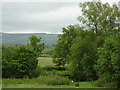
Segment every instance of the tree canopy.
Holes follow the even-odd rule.
[[[82,12],[82,16],[79,16],[78,19],[82,24],[85,28],[86,30],[90,29],[89,30],[93,29],[97,34],[99,30],[109,31],[110,32],[116,30],[114,29],[118,29],[118,23],[116,23],[118,20],[118,8],[116,4],[114,4],[111,6],[107,3],[104,4],[99,1],[91,1],[93,2],[88,2],[80,3],[80,7]]]

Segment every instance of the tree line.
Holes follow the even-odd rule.
[[[119,33],[120,35],[119,29],[119,25],[117,22],[119,17],[118,14],[118,8],[116,4],[114,4],[111,6],[107,3],[104,4],[99,1],[98,2],[94,1],[90,2],[88,2],[80,3],[80,7],[82,12],[82,15],[77,18],[80,21],[81,25],[70,25],[66,28],[62,28],[63,32],[63,34],[59,35],[57,42],[58,43],[54,45],[55,48],[53,54],[53,62],[58,66],[63,66],[69,65],[70,71],[72,75],[73,80],[77,81],[94,80],[98,80],[98,83],[104,85],[102,86],[111,87],[120,87],[120,61],[119,52],[120,48]]]

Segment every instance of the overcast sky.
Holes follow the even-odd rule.
[[[13,33],[61,33],[62,29],[62,27],[68,27],[66,26],[71,25],[79,23],[76,18],[80,15],[81,15],[81,12],[79,6],[79,2],[5,2],[3,3],[2,4],[2,32]],[[103,3],[108,2],[111,4],[114,3],[116,3],[120,0],[101,0]]]

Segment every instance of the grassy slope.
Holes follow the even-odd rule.
[[[94,86],[93,86],[91,81],[79,82],[79,87],[75,86],[75,83],[77,82],[74,82],[69,85],[47,85],[43,86],[44,83],[45,85],[46,80],[49,80],[49,77],[43,76],[41,76],[37,78],[27,79],[29,78],[19,79],[2,79],[2,87],[5,88],[98,88]],[[47,57],[42,57],[38,58],[38,66],[44,67],[42,66],[48,66],[49,64],[49,66],[53,65],[52,60],[51,58]]]

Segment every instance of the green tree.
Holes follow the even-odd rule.
[[[34,51],[29,47],[22,45],[16,50],[17,55],[16,53],[16,59],[14,60],[18,60],[19,66],[18,65],[19,72],[19,76],[22,77],[26,76],[31,77],[32,73],[33,75],[33,69],[34,71],[37,67],[38,62],[37,58],[38,56],[36,52]]]
[[[96,63],[95,68],[98,73],[99,78],[102,79],[105,84],[103,85],[107,85],[109,87],[115,87],[119,88],[118,87],[120,88],[120,57],[119,55],[120,51],[119,53],[120,47],[120,42],[118,36],[119,35],[112,35],[106,39],[104,44],[103,47],[99,48],[98,51],[99,59],[97,61],[97,65]]]
[[[97,51],[97,45],[95,41],[96,41],[96,33],[95,35],[94,31],[86,31],[82,30],[79,32],[79,36],[77,37],[70,50],[71,50],[71,54],[70,59],[72,60],[70,60],[71,62],[72,72],[74,80],[78,81],[82,80],[93,79],[96,75],[96,73],[93,67],[94,64],[97,59],[96,53]]]
[[[87,29],[91,30],[92,28],[97,34],[100,30],[112,32],[115,30],[115,32],[117,28],[118,30],[118,24],[116,23],[118,19],[118,8],[116,4],[114,4],[111,6],[107,3],[104,4],[99,1],[91,1],[93,2],[88,2],[80,3],[80,7],[82,12],[82,16],[79,16],[78,19],[82,24],[85,28],[85,29],[89,30]]]
[[[44,48],[45,44],[44,43],[40,43],[41,39],[41,37],[37,37],[36,35],[31,35],[33,36],[29,37],[30,43],[30,45],[33,49],[35,51],[40,55]]]
[[[99,1],[91,1],[93,2],[88,2],[80,3],[80,7],[82,12],[82,16],[79,16],[78,19],[82,24],[81,26],[87,31],[80,31],[79,35],[76,39],[76,42],[74,42],[71,48],[71,56],[72,70],[74,79],[79,80],[84,80],[90,78],[88,77],[92,77],[96,76],[96,73],[93,67],[93,66],[97,60],[98,59],[97,50],[98,47],[102,47],[104,42],[104,39],[110,35],[112,33],[117,33],[118,25],[116,22],[118,19],[118,8],[115,4],[111,6],[107,3],[103,4]]]
[[[70,50],[69,50],[72,44],[73,44],[74,38],[76,38],[77,34],[77,30],[75,26],[69,25],[71,26],[66,27],[68,28],[63,28],[62,27],[63,31],[62,30],[63,34],[59,35],[59,37],[56,45],[55,46],[54,44],[55,48],[53,55],[53,61],[56,65],[60,66],[63,65],[64,66],[67,62],[68,64],[68,57],[70,54]]]

